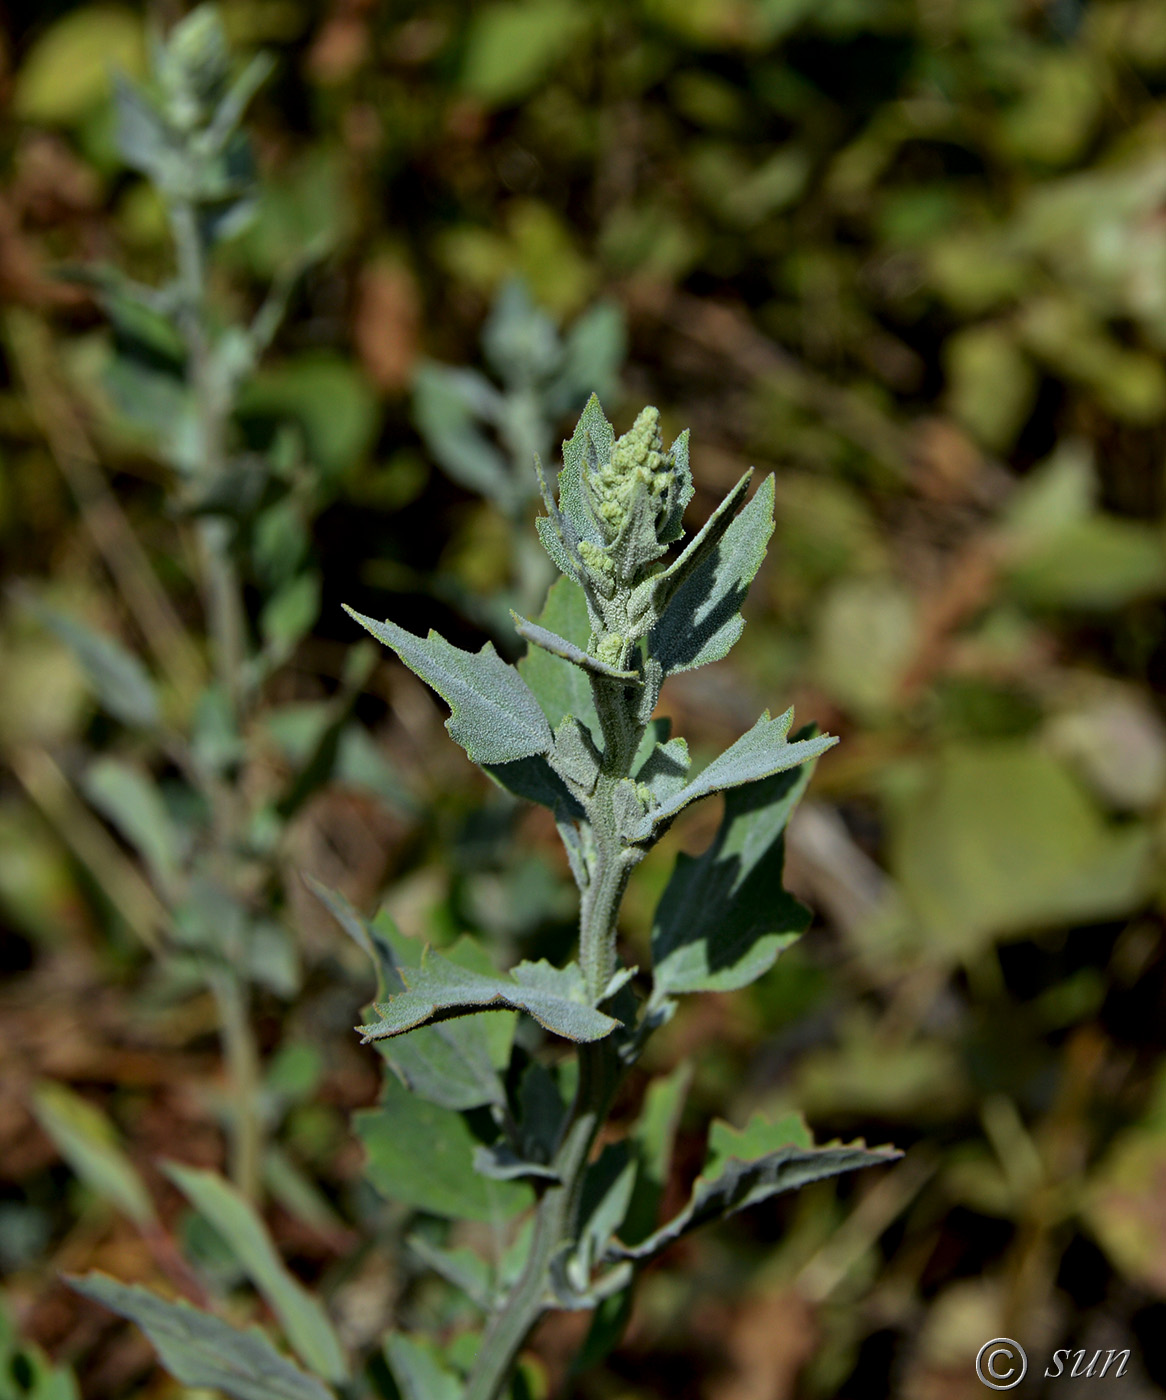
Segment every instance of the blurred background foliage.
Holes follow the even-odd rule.
[[[708,752],[776,703],[841,734],[790,833],[790,882],[818,913],[813,932],[752,990],[683,1011],[655,1051],[655,1070],[694,1056],[693,1120],[681,1125],[681,1166],[699,1161],[699,1115],[802,1106],[819,1132],[895,1141],[908,1155],[878,1179],[824,1185],[680,1246],[649,1275],[620,1349],[592,1376],[563,1380],[580,1319],[553,1318],[534,1341],[547,1377],[578,1397],[972,1397],[978,1345],[1006,1333],[1039,1358],[1057,1347],[1132,1348],[1131,1398],[1166,1389],[1166,963],[1162,935],[1166,722],[1166,9],[1156,0],[498,0],[486,3],[224,0],[231,43],[276,58],[248,119],[260,180],[254,207],[224,241],[211,288],[224,324],[254,315],[271,283],[287,286],[288,314],[233,413],[240,458],[267,464],[232,480],[249,620],[271,652],[234,778],[258,824],[271,916],[252,945],[273,1231],[300,1276],[322,1286],[347,1342],[369,1346],[392,1317],[437,1307],[400,1251],[354,1248],[353,1222],[401,1221],[364,1183],[346,1115],[377,1097],[376,1059],[349,1032],[370,992],[359,958],[303,889],[305,871],[438,943],[472,930],[502,957],[563,946],[575,915],[550,828],[479,779],[444,735],[441,710],[402,668],[345,666],[356,639],[340,602],[469,644],[506,643],[505,606],[546,586],[533,541],[532,450],[550,454],[581,394],[596,386],[621,430],[644,401],[660,405],[667,436],[691,426],[698,521],[747,464],[777,471],[778,531],[731,659],[669,682],[663,708]],[[0,620],[0,1274],[0,1396],[68,1397],[71,1366],[94,1399],[177,1393],[141,1339],[67,1292],[58,1274],[93,1266],[139,1281],[174,1273],[175,1238],[229,1289],[231,1262],[154,1161],[222,1162],[223,1079],[209,994],[142,950],[171,861],[148,797],[127,806],[126,781],[181,806],[166,760],[134,746],[135,654],[169,655],[173,714],[203,662],[189,508],[177,509],[163,463],[181,460],[189,406],[166,327],[59,271],[107,265],[154,285],[172,268],[164,209],[117,151],[110,71],[143,72],[146,14],[128,5],[52,3],[3,8],[0,234],[0,549],[8,591]],[[676,851],[707,842],[717,814],[694,814],[639,872],[624,929],[629,960],[644,961],[652,909]],[[120,642],[117,702],[95,705],[110,658],[68,649],[68,616]],[[158,581],[162,611],[134,609],[142,577]]]

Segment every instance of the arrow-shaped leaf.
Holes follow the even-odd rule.
[[[728,991],[748,985],[771,967],[779,954],[808,927],[809,912],[783,888],[784,830],[809,781],[812,764],[797,767],[727,792],[722,822],[712,843],[698,858],[681,853],[656,911],[652,934],[653,978],[657,997],[702,991]]]
[[[666,674],[697,668],[725,657],[745,627],[739,612],[751,583],[763,561],[773,529],[774,477],[770,475],[712,549],[707,549],[672,596],[650,636],[650,651],[661,663]]]
[[[645,840],[661,822],[672,820],[687,804],[702,797],[741,786],[796,767],[818,756],[838,741],[833,736],[821,735],[790,743],[785,740],[794,718],[792,709],[774,719],[765,711],[754,727],[716,758],[692,781],[645,814],[639,826],[632,829],[628,838],[634,841]]]
[[[499,657],[489,642],[477,654],[459,649],[432,630],[426,638],[420,638],[393,623],[376,621],[346,607],[346,611],[375,637],[398,654],[399,658],[447,702],[452,712],[445,725],[454,739],[464,748],[471,759],[478,764],[502,764],[549,751],[554,740],[550,728],[536,698],[517,671]]]
[[[708,1159],[685,1208],[665,1225],[632,1248],[615,1241],[606,1251],[608,1261],[628,1260],[641,1262],[652,1258],[683,1235],[705,1223],[725,1217],[775,1196],[832,1176],[894,1160],[902,1154],[890,1147],[868,1149],[862,1141],[815,1146],[801,1115],[791,1114],[771,1124],[757,1114],[743,1132],[717,1120],[711,1128]]]
[[[158,1352],[162,1364],[183,1386],[224,1392],[238,1400],[332,1400],[331,1392],[316,1378],[308,1375],[279,1353],[258,1329],[239,1330],[213,1316],[185,1303],[171,1303],[142,1288],[127,1286],[97,1273],[69,1280],[72,1288],[140,1326]]]
[[[601,1039],[617,1028],[619,1022],[595,1009],[587,1000],[582,973],[576,963],[559,969],[546,962],[519,964],[507,978],[487,976],[459,966],[431,950],[417,969],[399,969],[407,990],[375,1006],[382,1020],[359,1028],[365,1042],[400,1035],[420,1026],[489,1009],[513,1009],[527,1012],[548,1030],[570,1040],[587,1042]]]

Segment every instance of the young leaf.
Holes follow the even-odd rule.
[[[617,1241],[605,1252],[609,1261],[625,1260],[641,1262],[652,1258],[683,1235],[705,1223],[719,1219],[775,1196],[844,1172],[889,1162],[903,1155],[890,1147],[868,1149],[862,1141],[816,1147],[800,1115],[792,1114],[770,1124],[757,1114],[742,1133],[719,1121],[713,1123],[706,1166],[694,1184],[689,1203],[675,1218],[633,1247]]]
[[[517,487],[505,457],[479,430],[479,422],[497,423],[503,411],[503,397],[483,376],[471,370],[457,369],[433,363],[421,364],[414,379],[414,416],[426,445],[451,478],[472,491],[496,502],[506,512],[514,509]]]
[[[661,663],[666,674],[697,668],[725,657],[745,627],[739,611],[749,587],[764,558],[773,528],[774,479],[771,473],[713,549],[708,550],[676,590],[650,634],[649,650]]]
[[[95,1272],[83,1278],[69,1278],[72,1288],[140,1326],[155,1347],[163,1365],[183,1386],[222,1391],[236,1400],[334,1400],[330,1392],[317,1378],[308,1375],[279,1353],[258,1329],[240,1331],[214,1316],[183,1303],[171,1303],[142,1288],[126,1286]]]
[[[113,1205],[140,1227],[148,1226],[154,1219],[154,1208],[148,1192],[136,1169],[119,1144],[112,1124],[100,1110],[59,1083],[44,1081],[33,1091],[33,1111],[39,1123],[77,1175],[100,1197]]]
[[[452,1220],[469,1220],[498,1224],[527,1209],[533,1198],[529,1187],[522,1183],[493,1181],[473,1170],[473,1155],[478,1142],[462,1114],[424,1102],[392,1077],[386,1077],[379,1107],[357,1113],[353,1121],[367,1153],[366,1173],[375,1188],[390,1200]]]
[[[546,1029],[575,1042],[599,1040],[618,1028],[619,1022],[595,1009],[587,1001],[583,978],[577,963],[559,969],[546,962],[519,964],[508,978],[482,975],[461,967],[432,950],[417,969],[402,969],[401,975],[407,990],[375,1008],[382,1020],[358,1028],[366,1042],[402,1034],[432,1022],[494,1008],[507,1008],[526,1011]]]
[[[182,1191],[198,1212],[216,1229],[277,1316],[289,1342],[307,1365],[332,1383],[340,1384],[347,1378],[347,1368],[340,1342],[320,1302],[290,1274],[277,1252],[258,1213],[236,1188],[214,1173],[171,1162],[164,1165],[168,1176]]]
[[[346,611],[375,637],[396,652],[402,661],[446,700],[452,710],[445,727],[475,763],[502,764],[550,751],[553,741],[551,731],[540,705],[518,672],[499,657],[488,642],[479,653],[463,652],[432,630],[424,640],[389,622],[379,623],[346,607]]]
[[[782,888],[783,831],[809,780],[813,765],[807,764],[743,786],[726,794],[723,818],[713,842],[698,858],[681,853],[656,911],[652,934],[654,994],[659,997],[699,991],[727,991],[747,985],[771,968],[779,953],[806,930],[810,913]]]
[[[637,841],[647,839],[658,825],[673,818],[689,803],[707,795],[741,786],[796,767],[816,757],[838,741],[833,736],[821,735],[787,744],[786,738],[794,713],[790,710],[774,719],[766,711],[754,727],[716,758],[693,780],[665,801],[651,808],[627,834],[628,840]]]
[[[615,680],[636,684],[643,683],[638,672],[618,669],[588,654],[583,648],[545,628],[524,618],[511,609],[511,617],[520,636],[551,654],[591,674]]]
[[[395,1380],[404,1400],[461,1400],[463,1383],[456,1373],[447,1368],[436,1345],[427,1339],[410,1337],[394,1332],[386,1340],[385,1353]]]

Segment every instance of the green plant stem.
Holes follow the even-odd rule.
[[[207,326],[207,277],[206,250],[197,207],[188,200],[173,200],[168,208],[177,257],[180,298],[180,324],[186,343],[199,435],[196,485],[203,489],[218,480],[226,468],[229,406],[215,361],[214,348]],[[259,1054],[249,1018],[249,992],[243,972],[231,967],[211,979],[219,1010],[222,1045],[232,1084],[231,1141],[231,1177],[249,1199],[258,1197],[262,1148]],[[241,589],[231,550],[231,525],[222,517],[210,516],[199,521],[198,536],[202,587],[216,680],[228,703],[235,730],[241,728],[243,704],[240,685],[246,653],[246,637]],[[212,794],[217,852],[224,859],[239,844],[241,817],[231,785],[219,784]]]
[[[230,1155],[230,1175],[239,1190],[251,1200],[259,1199],[262,1148],[262,1127],[258,1107],[260,1084],[260,1067],[258,1051],[250,1020],[250,999],[246,983],[232,968],[222,968],[211,977],[211,984],[219,1011],[220,1028],[231,1087],[235,1102],[231,1122]]]
[[[465,1394],[465,1400],[498,1400],[508,1386],[519,1351],[550,1302],[549,1278],[556,1260],[574,1250],[580,1230],[579,1203],[585,1171],[598,1134],[603,1125],[623,1069],[611,1038],[579,1048],[579,1081],[574,1102],[553,1161],[558,1181],[546,1190],[539,1201],[531,1247],[523,1272],[485,1333]],[[622,846],[614,813],[615,794],[620,782],[629,774],[644,726],[637,719],[638,697],[627,687],[596,679],[593,690],[604,738],[603,766],[588,808],[589,821],[597,839],[587,886],[582,893],[580,920],[580,960],[591,1000],[597,1003],[615,968],[618,914],[629,876],[643,853]]]
[[[580,1048],[579,1061],[580,1072],[576,1098],[553,1163],[560,1180],[546,1190],[539,1202],[530,1252],[522,1273],[499,1312],[488,1325],[465,1390],[464,1400],[498,1400],[507,1391],[517,1358],[525,1340],[551,1302],[549,1296],[550,1272],[557,1257],[570,1251],[577,1238],[580,1223],[578,1217],[583,1178],[594,1142],[603,1124],[620,1076],[619,1058],[608,1040]]]

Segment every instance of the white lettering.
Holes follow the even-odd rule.
[[[1055,1371],[1048,1368],[1044,1372],[1045,1377],[1056,1377],[1061,1375],[1064,1370],[1064,1359],[1071,1355],[1068,1349],[1054,1351],[1052,1362],[1057,1367]]]
[[[1122,1376],[1129,1361],[1131,1353],[1128,1348],[1115,1353],[1112,1349],[1107,1352],[1106,1359],[1099,1373],[1103,1378],[1115,1355],[1121,1358],[1117,1369],[1114,1373],[1115,1377]]]
[[[997,1380],[1007,1380],[1014,1374],[1015,1366],[1010,1366],[1006,1371],[998,1371],[995,1366],[996,1357],[1008,1357],[1012,1354],[1005,1348],[997,1348],[989,1353],[986,1363],[986,1368],[992,1377]]]

